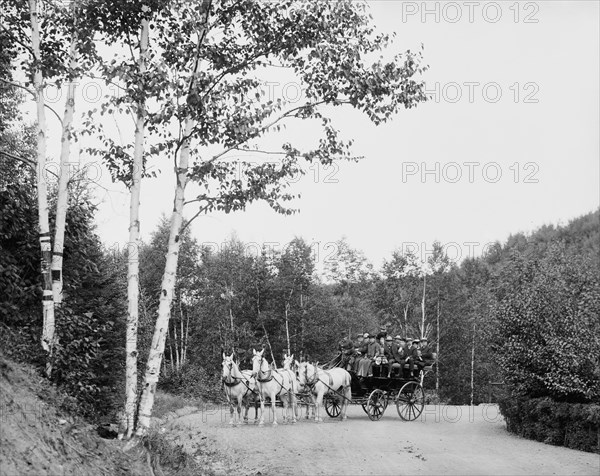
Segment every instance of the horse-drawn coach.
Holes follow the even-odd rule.
[[[234,405],[240,419],[243,404],[245,408],[245,422],[250,403],[255,402],[255,420],[257,420],[258,403],[260,403],[260,424],[264,423],[263,415],[265,400],[270,399],[273,421],[273,425],[277,424],[275,405],[279,404],[284,407],[284,421],[296,422],[298,418],[298,406],[307,406],[307,419],[311,408],[316,421],[322,421],[320,410],[322,406],[329,417],[346,419],[346,412],[348,404],[359,404],[372,422],[380,420],[390,404],[395,405],[399,417],[406,421],[416,420],[422,413],[425,403],[425,394],[423,386],[425,376],[432,371],[433,365],[427,365],[419,368],[417,376],[411,378],[407,374],[408,366],[395,374],[385,372],[385,363],[373,363],[372,374],[366,377],[359,377],[356,372],[340,367],[341,359],[337,358],[320,367],[317,363],[299,362],[286,354],[283,368],[277,369],[267,362],[262,352],[253,351],[253,370],[240,371],[232,356],[223,355],[223,379],[226,396],[230,406],[230,423],[234,423]]]

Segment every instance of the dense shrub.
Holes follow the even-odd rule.
[[[215,402],[221,400],[223,396],[222,386],[220,376],[208,372],[202,367],[191,364],[183,366],[181,372],[175,373],[168,373],[163,377],[159,383],[160,388],[166,391],[189,398],[196,398]]]
[[[563,402],[557,402],[548,397],[536,398],[530,398],[514,395],[499,402],[500,410],[506,420],[508,430],[521,436],[550,444],[563,446],[583,451],[600,453],[600,405]]]
[[[111,347],[121,340],[115,334],[115,322],[91,312],[83,314],[76,313],[67,306],[56,311],[56,318],[58,342],[53,355],[53,380],[74,399],[70,409],[89,417],[101,415],[112,415],[117,409],[119,402],[115,400],[122,373],[121,363],[111,351]]]
[[[549,396],[559,401],[584,402],[600,402],[600,339],[600,279],[593,261],[585,257],[570,255],[561,247],[552,247],[543,258],[528,259],[520,255],[515,255],[505,268],[498,291],[500,300],[494,311],[498,324],[496,349],[504,380],[513,393],[535,397]]]

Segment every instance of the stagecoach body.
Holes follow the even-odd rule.
[[[415,379],[410,379],[399,376],[381,376],[381,368],[374,367],[374,376],[364,378],[361,386],[361,381],[355,373],[351,372],[352,380],[352,400],[348,403],[360,404],[371,421],[379,421],[390,403],[394,404],[400,418],[405,421],[412,421],[417,419],[422,413],[425,403],[425,395],[423,384],[425,375],[432,370],[432,366],[426,366],[419,373],[419,377]],[[339,416],[343,397],[338,392],[329,392],[325,397],[324,404],[326,412],[332,418]]]

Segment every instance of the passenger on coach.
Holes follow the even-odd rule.
[[[390,377],[391,375],[392,366],[395,361],[393,354],[392,348],[394,344],[393,343],[393,339],[391,335],[389,335],[385,338],[384,353],[385,358],[387,361],[386,367],[387,371],[387,376]]]
[[[425,337],[421,338],[420,346],[419,350],[420,350],[421,361],[423,365],[422,365],[421,369],[422,367],[434,365],[436,358],[436,356],[431,347],[428,343],[428,339]]]
[[[393,364],[390,366],[391,370],[394,374],[402,376],[404,372],[404,365],[408,356],[406,346],[406,339],[397,334],[394,339],[392,346],[392,354]]]
[[[419,347],[420,339],[413,339],[412,344],[408,350],[408,355],[407,359],[409,366],[409,377],[414,379],[414,368],[420,360],[420,354]]]

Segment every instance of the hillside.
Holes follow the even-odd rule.
[[[101,438],[94,427],[57,410],[55,403],[60,397],[56,390],[43,379],[30,367],[12,362],[0,354],[1,419],[0,434],[0,472],[3,476],[22,475],[58,475],[62,474],[93,475],[141,475],[162,473],[151,468],[149,455],[144,448],[138,448],[126,454],[121,448],[123,442]]]

